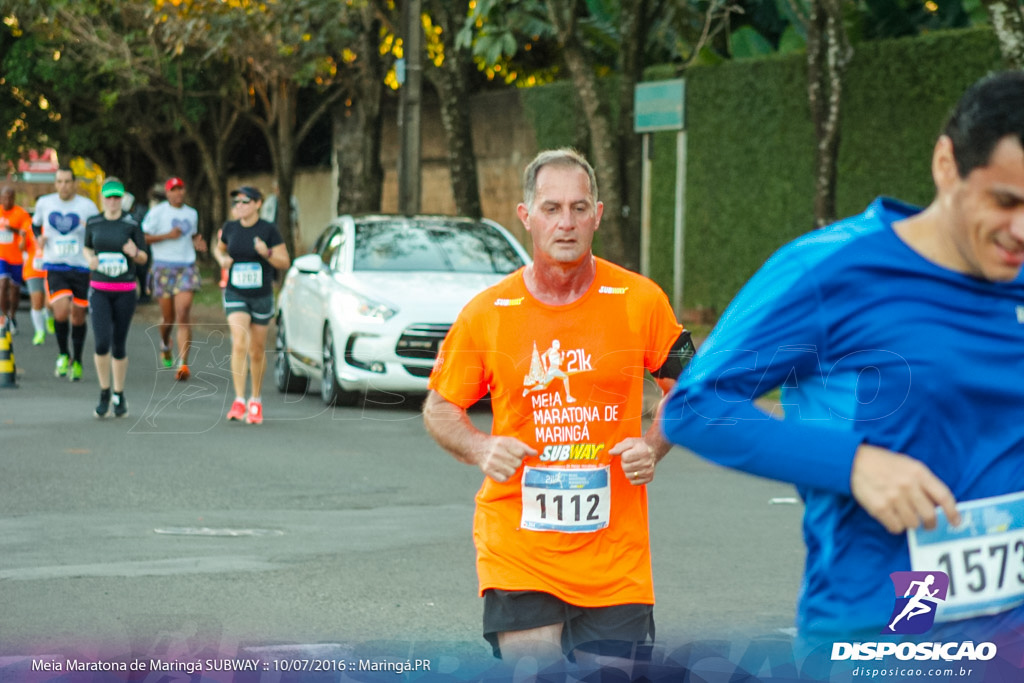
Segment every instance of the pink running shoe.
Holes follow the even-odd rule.
[[[263,414],[261,402],[250,400],[247,407],[246,421],[248,424],[257,425],[262,424],[263,420]]]
[[[227,415],[227,419],[230,421],[240,421],[246,418],[246,405],[244,401],[238,400],[236,399],[233,403]]]

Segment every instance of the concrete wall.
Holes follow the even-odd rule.
[[[479,94],[470,100],[473,137],[483,214],[507,228],[527,245],[524,231],[515,210],[522,197],[521,174],[524,167],[537,152],[533,130],[525,122],[518,92],[513,90]],[[452,214],[455,209],[448,168],[443,128],[436,102],[427,96],[422,113],[422,212]],[[397,211],[397,168],[398,146],[397,113],[388,112],[382,138],[382,157],[385,173],[382,201],[385,211]]]
[[[525,123],[518,93],[513,90],[475,95],[470,104],[483,215],[511,230],[528,248],[530,244],[514,209],[521,200],[521,172],[538,150],[532,128]],[[448,170],[443,129],[436,101],[426,96],[421,116],[422,144],[421,209],[423,213],[452,214],[455,208]],[[337,203],[336,176],[330,168],[299,169],[295,182],[295,193],[300,213],[300,240],[308,249],[322,230],[334,216]],[[398,149],[397,110],[385,108],[382,138],[382,162],[385,172],[381,209],[386,212],[397,212],[397,167]],[[229,185],[252,184],[269,194],[274,184],[270,173],[231,178]]]

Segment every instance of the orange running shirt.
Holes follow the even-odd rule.
[[[16,205],[8,211],[0,207],[0,259],[12,265],[19,265],[23,262],[22,251],[24,245],[25,233],[31,231],[31,217],[24,209]]]
[[[43,260],[40,252],[37,256],[37,243],[32,229],[28,228],[25,232],[26,241],[24,251],[23,274],[23,280],[27,280],[35,278],[46,278],[46,272],[43,268]]]
[[[663,292],[653,281],[597,258],[596,279],[584,296],[570,305],[546,306],[528,294],[521,269],[476,297],[464,309],[443,343],[428,386],[447,400],[465,409],[491,391],[494,434],[513,436],[537,449],[538,456],[527,458],[514,477],[502,484],[486,477],[477,495],[474,529],[480,592],[490,589],[544,591],[582,608],[654,602],[649,543],[646,488],[629,484],[617,458],[607,451],[625,438],[642,436],[644,371],[659,369],[682,330]]]

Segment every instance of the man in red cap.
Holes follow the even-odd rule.
[[[162,365],[168,368],[174,366],[174,355],[170,343],[172,329],[177,322],[177,349],[178,367],[175,379],[182,381],[189,379],[188,357],[191,341],[191,311],[194,293],[201,284],[196,262],[196,251],[206,251],[207,245],[198,230],[198,214],[195,209],[185,204],[185,183],[180,177],[173,177],[165,182],[166,201],[159,203],[146,214],[142,227],[152,251],[151,292],[159,302],[162,318],[160,328]]]

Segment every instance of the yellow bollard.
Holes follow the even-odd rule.
[[[17,388],[17,383],[15,362],[12,345],[12,338],[8,324],[6,319],[0,323],[0,389],[7,388]]]

